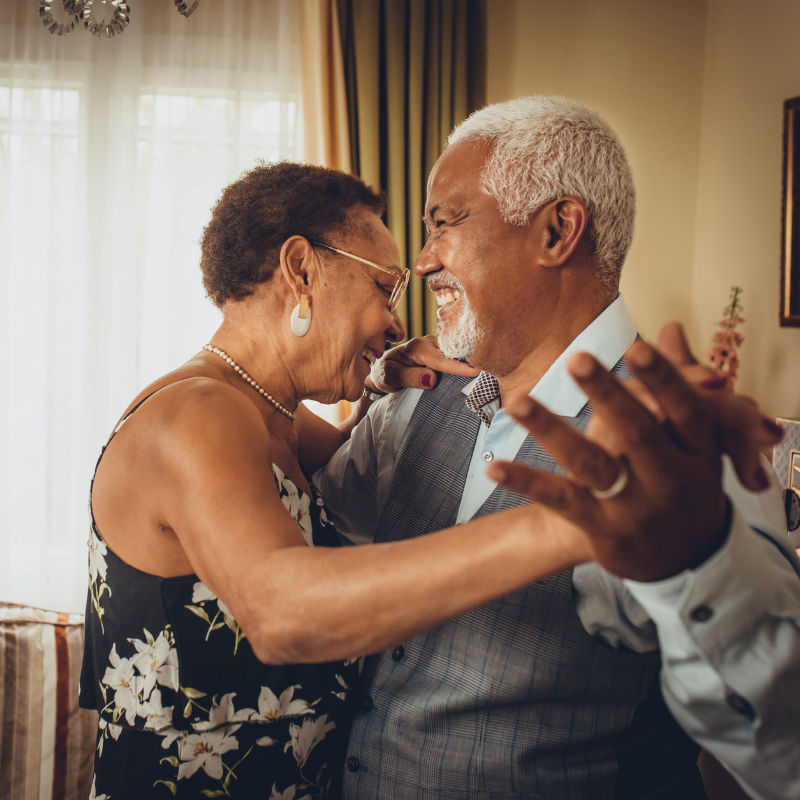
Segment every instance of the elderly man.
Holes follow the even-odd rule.
[[[353,543],[408,539],[527,501],[495,478],[596,531],[597,560],[539,581],[369,659],[346,759],[344,790],[346,798],[705,798],[696,764],[699,742],[717,755],[756,798],[800,797],[800,583],[775,488],[750,495],[727,467],[722,492],[718,467],[693,458],[693,414],[674,417],[672,430],[648,427],[630,397],[599,365],[625,379],[630,367],[647,385],[653,352],[640,342],[622,359],[638,336],[618,290],[620,270],[632,238],[635,192],[624,151],[610,127],[596,113],[564,99],[531,97],[485,108],[457,127],[429,179],[425,217],[431,235],[414,266],[438,297],[441,351],[483,370],[475,380],[444,375],[433,391],[404,390],[377,401],[317,481],[333,512],[340,532]],[[614,454],[614,435],[636,448],[664,449],[663,473],[630,480],[624,459],[570,463],[570,437],[587,429],[593,406],[630,422],[603,441]],[[662,482],[667,505],[649,509],[645,481]],[[765,488],[770,478],[756,465],[748,484]],[[550,453],[571,469],[566,478]],[[629,538],[605,533],[628,527]],[[515,424],[511,410],[534,436]]]

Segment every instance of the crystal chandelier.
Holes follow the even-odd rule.
[[[45,27],[52,35],[64,36],[72,32],[81,21],[85,29],[97,38],[109,39],[124,32],[130,21],[130,7],[121,0],[40,0],[39,14]],[[177,10],[183,17],[189,17],[199,5],[200,0],[173,0]]]

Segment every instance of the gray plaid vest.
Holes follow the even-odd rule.
[[[696,768],[697,751],[665,710],[658,686],[659,653],[641,654],[616,650],[592,638],[581,625],[573,600],[572,570],[566,570],[484,605],[414,639],[368,659],[364,677],[362,703],[356,712],[347,755],[343,786],[345,799],[420,799],[568,798],[575,800],[609,798],[705,798]],[[400,446],[376,541],[394,541],[422,535],[454,525],[480,422],[465,406],[462,390],[467,380],[444,376],[435,389],[423,393]],[[515,460],[553,472],[561,470],[533,438],[527,437]],[[523,497],[497,487],[476,517],[524,504]],[[581,431],[587,427],[592,411],[587,407],[572,421]]]

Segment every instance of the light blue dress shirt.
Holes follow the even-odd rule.
[[[788,541],[780,488],[768,462],[763,462],[773,481],[766,493],[749,493],[738,480],[728,458],[723,458],[723,484],[734,510],[729,536],[723,546],[705,563],[662,582],[642,583],[616,578],[595,564],[580,565],[573,574],[577,610],[585,630],[610,644],[644,652],[660,647],[663,665],[661,679],[665,702],[687,733],[724,763],[754,798],[797,800],[800,796],[800,565]],[[422,390],[404,390],[376,402],[326,468],[314,476],[346,544],[371,544],[391,480],[395,457]],[[607,369],[614,366],[637,336],[621,295],[570,344],[530,393],[559,416],[575,417],[588,400],[566,371],[566,360],[577,351],[591,352]],[[487,459],[512,460],[527,434],[495,403],[491,426],[480,425],[456,522],[468,522],[496,487],[485,475]]]

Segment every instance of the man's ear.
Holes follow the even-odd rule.
[[[280,253],[280,269],[282,277],[290,288],[297,302],[299,303],[301,294],[310,294],[309,290],[315,281],[317,274],[317,265],[314,248],[306,238],[295,234],[283,243]]]
[[[588,212],[582,200],[576,196],[566,196],[546,205],[542,210],[542,216],[539,221],[539,234],[541,238],[540,263],[546,267],[562,266],[573,254],[584,237],[588,223]]]

